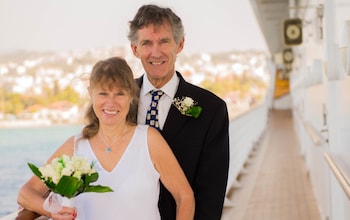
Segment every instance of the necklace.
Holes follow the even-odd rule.
[[[111,143],[109,144],[104,137],[102,130],[101,129],[101,133],[99,132],[98,134],[100,138],[107,146],[105,149],[106,154],[107,153],[109,153],[113,150],[112,149],[111,147],[116,143],[123,137],[127,130],[127,126],[126,126],[122,133]]]

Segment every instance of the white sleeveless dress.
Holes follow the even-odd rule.
[[[111,172],[106,171],[100,164],[91,148],[88,140],[82,139],[76,143],[74,154],[78,156],[84,156],[95,162],[95,168],[99,175],[99,180],[92,185],[100,184],[110,186],[115,192],[101,193],[82,193],[75,198],[75,203],[78,210],[78,219],[83,220],[159,220],[160,216],[158,208],[159,190],[159,174],[155,169],[151,160],[149,153],[147,141],[147,132],[148,126],[144,125],[138,125],[135,130],[132,139],[126,149],[120,160]],[[76,140],[80,139],[80,135],[76,135]]]

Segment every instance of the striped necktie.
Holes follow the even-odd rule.
[[[160,130],[160,128],[158,118],[158,102],[161,97],[164,93],[163,91],[159,90],[152,90],[150,92],[152,96],[152,100],[147,112],[146,119],[146,124],[156,128],[156,129]]]

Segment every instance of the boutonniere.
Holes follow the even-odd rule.
[[[202,109],[199,105],[198,107],[198,103],[193,100],[193,99],[189,97],[184,96],[182,97],[178,97],[174,98],[173,103],[173,104],[181,113],[182,114],[187,116],[191,116],[195,118],[198,118],[202,111]]]

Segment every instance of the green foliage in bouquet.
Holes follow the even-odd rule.
[[[63,156],[53,159],[51,163],[39,168],[32,163],[28,163],[29,167],[36,176],[41,179],[50,190],[65,197],[70,198],[74,197],[82,193],[87,192],[95,192],[100,193],[113,191],[110,187],[106,186],[96,185],[89,185],[98,180],[98,174],[93,168],[93,164],[88,162],[86,158],[73,156],[74,157],[70,157],[66,155],[61,155]]]

